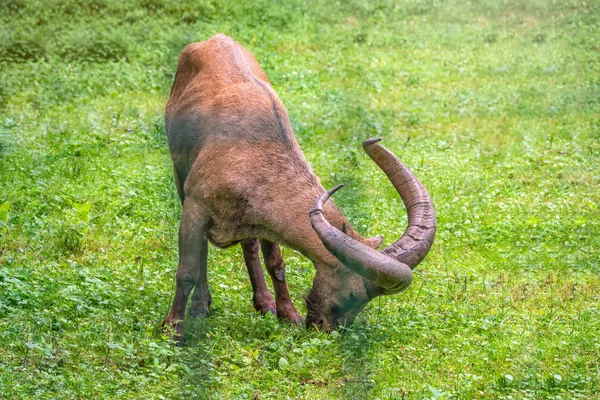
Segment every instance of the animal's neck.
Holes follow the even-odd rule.
[[[291,212],[286,213],[286,219],[282,222],[288,225],[288,229],[279,229],[279,232],[285,232],[280,239],[281,242],[294,249],[302,253],[317,265],[327,265],[331,266],[335,265],[338,261],[324,246],[311,225],[308,213],[313,201],[317,198],[318,194],[316,194],[307,201],[302,206],[298,206],[298,200],[295,205],[296,209]],[[348,235],[362,242],[363,238],[353,229],[348,221],[339,208],[329,201],[325,206],[324,212],[328,221],[336,228],[340,230],[345,229]],[[289,229],[292,225],[294,229]]]

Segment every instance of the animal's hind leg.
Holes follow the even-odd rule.
[[[202,308],[208,315],[208,309],[210,302],[210,296],[207,285],[206,277],[207,242],[205,235],[208,222],[200,208],[192,200],[187,199],[184,203],[179,235],[179,264],[176,276],[176,289],[175,296],[171,310],[163,324],[173,327],[175,331],[173,339],[181,343],[185,342],[184,321],[184,312],[191,291],[198,282],[199,296],[202,300]]]
[[[254,308],[263,314],[270,312],[277,315],[275,302],[272,297],[266,285],[261,265],[260,259],[258,254],[259,250],[259,241],[253,237],[242,241],[241,244],[243,251],[244,259],[247,267],[253,290],[253,300]]]
[[[275,243],[265,240],[261,240],[260,242],[266,267],[271,277],[273,284],[276,296],[277,316],[281,319],[300,325],[304,323],[303,319],[293,305],[290,298],[285,277],[285,265],[280,252],[279,246]]]

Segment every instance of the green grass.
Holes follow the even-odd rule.
[[[253,398],[362,398],[366,399],[479,398],[600,398],[600,4],[596,1],[520,0],[364,2],[236,2],[155,0],[51,1],[4,0],[0,4],[0,398]],[[188,347],[175,349],[161,334],[160,325],[172,302],[177,255],[176,233],[181,210],[174,187],[163,125],[163,112],[180,52],[188,42],[204,40],[218,32],[227,33],[256,55],[287,108],[301,148],[326,187],[348,183],[335,199],[363,235],[385,234],[388,244],[402,232],[407,216],[392,187],[361,150],[361,140],[377,135],[412,168],[431,193],[438,215],[438,236],[429,257],[417,268],[413,285],[401,295],[376,299],[346,332],[329,334],[293,327],[253,312],[250,285],[239,248],[209,251],[209,282],[214,298],[212,317],[187,323]],[[311,285],[313,267],[303,256],[285,248],[290,288],[295,305],[304,313],[303,296]]]

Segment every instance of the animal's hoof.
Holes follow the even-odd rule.
[[[180,347],[185,345],[186,340],[184,328],[184,321],[174,321],[167,318],[162,324],[163,330],[166,336],[173,340],[174,344]]]
[[[290,324],[294,324],[299,326],[303,326],[305,322],[303,317],[294,309],[293,311],[289,311],[284,313],[280,311],[278,314],[279,318],[285,321]]]
[[[305,322],[305,319],[299,315],[298,315],[292,320],[287,322],[292,323],[298,326],[304,326]]]
[[[186,343],[186,339],[185,335],[172,335],[171,337],[171,341],[172,339],[174,345],[178,347],[184,347]]]
[[[256,311],[260,312],[262,316],[270,313],[277,316],[276,303],[271,297],[269,293],[264,294],[258,291],[253,295],[253,305]]]
[[[257,311],[258,311],[263,315],[267,315],[265,314],[270,313],[277,317],[277,312],[275,303],[274,302],[272,303],[268,303],[256,306]]]
[[[192,303],[188,311],[188,315],[193,318],[204,318],[209,316],[210,314],[209,307],[205,305],[201,304],[196,304]]]

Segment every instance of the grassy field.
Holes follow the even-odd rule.
[[[0,398],[90,398],[333,399],[600,398],[600,36],[599,0],[513,0],[445,1],[439,0],[234,2],[174,0],[2,0],[0,10]],[[180,52],[187,43],[204,40],[220,31],[233,37],[257,57],[289,111],[295,132],[305,155],[326,187],[347,183],[335,200],[363,235],[384,234],[388,244],[404,230],[405,212],[390,183],[361,150],[361,140],[377,135],[410,166],[431,193],[438,214],[438,234],[432,251],[416,271],[413,285],[403,294],[376,299],[347,331],[330,334],[293,327],[253,312],[249,282],[239,247],[209,251],[209,282],[213,295],[213,315],[205,320],[187,320],[188,347],[175,348],[162,335],[160,325],[172,302],[177,256],[177,231],[181,209],[174,186],[163,124],[163,112]],[[303,297],[312,283],[313,265],[298,253],[285,248],[290,288],[295,305],[304,313]]]

